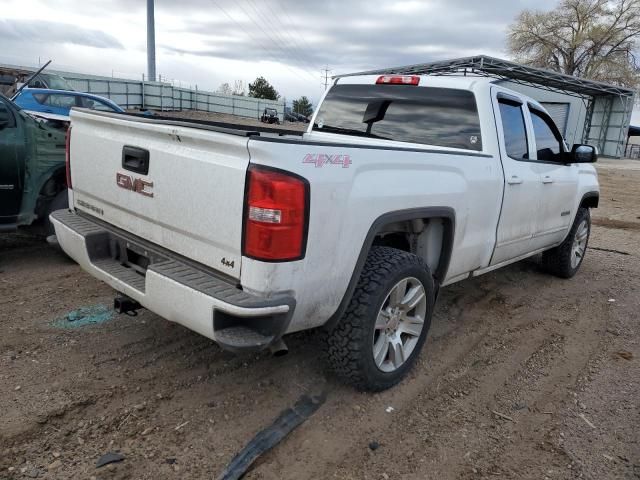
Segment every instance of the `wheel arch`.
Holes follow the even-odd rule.
[[[63,191],[67,188],[66,183],[66,168],[63,166],[51,170],[41,178],[37,189],[38,193],[34,210],[37,216],[40,217],[46,213],[49,205],[59,193]]]
[[[364,266],[367,257],[377,235],[382,231],[385,226],[393,223],[414,220],[443,219],[443,227],[442,248],[437,267],[432,273],[437,289],[446,277],[452,253],[455,233],[455,210],[450,207],[423,207],[390,212],[381,215],[373,222],[368,231],[359,254],[346,291],[336,311],[324,325],[325,329],[331,329],[336,325],[344,313],[351,299]]]
[[[579,205],[580,208],[598,208],[599,200],[599,192],[595,191],[590,191],[583,195]]]

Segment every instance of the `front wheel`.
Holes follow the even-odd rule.
[[[571,278],[576,274],[583,261],[586,251],[590,234],[591,222],[589,209],[585,208],[579,208],[572,226],[569,233],[562,244],[554,248],[543,253],[542,262],[543,266],[549,273],[562,278]]]
[[[434,302],[434,282],[428,267],[423,260],[412,254],[389,247],[373,247],[368,256],[358,283],[346,312],[338,324],[326,335],[326,355],[330,365],[337,375],[360,390],[379,391],[389,388],[399,382],[414,365],[425,341],[430,325]]]

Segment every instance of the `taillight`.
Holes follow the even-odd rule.
[[[377,78],[376,84],[385,84],[408,85],[419,85],[420,80],[420,76],[384,75]]]
[[[69,126],[66,132],[65,149],[65,158],[66,176],[66,180],[67,188],[71,189],[72,187],[71,177],[70,154],[71,125]]]
[[[272,261],[288,261],[302,259],[305,253],[309,202],[309,183],[297,175],[279,170],[251,165],[248,170],[244,225],[243,255],[259,260]]]

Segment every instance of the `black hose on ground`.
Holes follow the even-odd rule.
[[[324,392],[316,396],[302,395],[294,406],[283,411],[274,421],[271,425],[258,433],[254,437],[232,460],[217,480],[239,480],[258,457],[275,446],[291,432],[314,414],[325,401],[327,394]]]

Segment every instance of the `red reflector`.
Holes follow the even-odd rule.
[[[65,160],[66,176],[66,180],[67,188],[71,189],[72,187],[71,177],[70,154],[70,146],[71,130],[71,126],[69,126],[66,133],[65,146]]]
[[[420,80],[420,76],[400,76],[384,75],[377,78],[376,84],[390,84],[411,85],[415,85],[413,86],[419,85]]]
[[[303,258],[306,241],[306,231],[309,193],[308,184],[304,179],[286,172],[251,165],[248,170],[248,189],[246,199],[243,255],[260,260],[273,261],[297,260]]]

